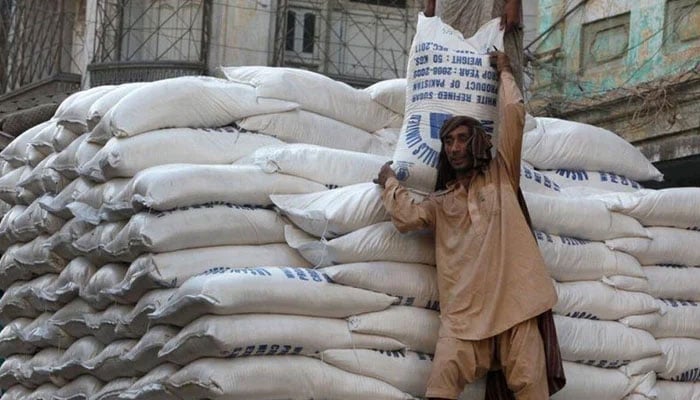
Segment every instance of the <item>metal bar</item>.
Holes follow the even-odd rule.
[[[141,44],[128,56],[130,57],[135,54],[146,45],[146,44],[153,36],[158,34],[162,25],[160,25],[157,27],[158,28],[153,30],[146,38],[141,41]],[[175,14],[176,16],[176,12],[175,12],[169,16],[163,23],[165,23],[172,19]],[[143,17],[148,10],[153,7],[152,5],[146,9],[139,17],[139,19]],[[133,24],[130,26],[134,26]],[[153,61],[157,61],[157,58],[156,60]],[[182,5],[179,6],[182,7]]]
[[[26,16],[25,26],[24,29],[28,34],[27,40],[21,44],[25,50],[28,50],[28,55],[22,54],[22,71],[21,86],[32,82],[32,78],[39,70],[39,75],[51,63],[56,61],[51,59],[51,54],[43,54],[41,46],[44,43],[39,40],[43,39],[42,34],[42,30],[37,29],[41,22],[38,14],[44,10],[36,10],[33,2]],[[38,56],[36,60],[31,60],[33,54]],[[37,52],[38,45],[40,51]],[[29,63],[26,59],[30,59]],[[51,24],[46,24],[50,26]]]
[[[117,61],[121,59],[122,36],[124,15],[123,16],[124,5],[123,0],[119,0],[115,3],[111,3],[107,0],[101,0],[105,6],[102,13],[101,36],[102,40],[101,61]],[[114,8],[114,14],[110,13],[110,8]],[[111,46],[108,45],[111,36]]]
[[[95,0],[95,12],[93,16],[95,23],[95,28],[93,40],[94,40],[93,54],[92,54],[90,59],[90,63],[93,63],[102,58],[101,56],[97,56],[102,53],[103,49],[101,32],[103,31],[103,23],[104,25],[103,17],[105,13],[100,11],[102,7],[103,3],[99,0]]]
[[[0,94],[5,93],[7,85],[7,57],[9,33],[9,19],[11,15],[11,11],[10,9],[12,5],[8,0],[0,0]]]
[[[186,29],[183,34],[182,34],[174,40],[172,44],[163,52],[166,53],[172,48],[180,42],[181,42],[184,37],[188,35],[187,34],[191,32],[191,24],[190,27],[187,31]]]
[[[114,46],[116,50],[114,61],[122,61],[122,52],[124,33],[124,11],[126,7],[126,2],[129,0],[119,0],[117,4],[117,11],[116,15],[118,24],[114,39]],[[128,45],[128,38],[127,40],[127,47]]]
[[[288,31],[287,20],[287,15],[289,8],[288,0],[278,0],[275,31],[275,43],[273,47],[273,57],[272,64],[276,66],[280,66],[284,65],[285,60],[285,39]]]
[[[325,8],[321,10],[322,14],[325,15],[325,43],[324,47],[321,42],[318,46],[326,51],[322,52],[323,56],[321,63],[324,72],[328,73],[328,64],[331,63],[329,51],[330,51],[331,36],[332,24],[332,11],[335,0],[331,1],[328,1]]]
[[[211,23],[212,19],[211,16],[213,8],[212,0],[204,0],[203,5],[204,9],[202,15],[202,30],[200,48],[200,55],[199,60],[206,65],[208,65],[208,61],[210,40]]]
[[[196,17],[201,12],[203,12],[204,6],[203,2],[200,1],[199,6],[193,16],[190,7],[191,3],[181,3],[179,7],[171,14],[176,17],[175,20],[177,26],[173,29],[175,32],[180,31],[184,32],[178,36],[169,36],[164,33],[158,35],[159,39],[161,37],[172,39],[172,43],[160,54],[156,51],[156,58],[161,59],[169,51],[174,48],[178,51],[180,57],[189,60],[190,50],[191,50],[192,34]],[[183,18],[184,11],[186,6],[189,13],[189,18]],[[187,46],[187,54],[183,53],[182,46],[186,44]],[[191,36],[189,40],[184,40],[187,35]],[[179,28],[181,23],[185,27]]]
[[[156,27],[154,32],[158,32],[162,30],[163,26],[161,19],[162,7],[158,7],[156,14]],[[160,41],[162,34],[155,34],[155,46],[154,57],[156,60],[160,59],[161,54],[159,52],[159,47]],[[179,8],[172,13],[173,16],[178,14],[179,9],[183,6],[181,2]],[[145,41],[141,42],[145,45]]]
[[[401,77],[403,68],[399,67],[399,61],[406,58],[410,41],[409,16],[408,6],[398,8],[394,11],[387,11],[387,7],[370,4],[359,6],[368,21],[359,22],[355,15],[355,9],[350,7],[346,0],[336,0],[300,2],[299,8],[312,7],[325,22],[316,25],[324,30],[316,35],[314,56],[310,59],[307,53],[299,54],[293,59],[289,58],[294,52],[284,50],[285,33],[282,29],[289,6],[288,2],[278,0],[277,20],[273,58],[273,65],[292,65],[310,68],[316,67],[321,73],[347,75],[346,66],[352,63],[357,71],[353,76],[364,76],[375,80],[388,74]],[[368,44],[358,45],[353,43],[353,38],[348,37],[348,29],[352,30],[355,39],[361,38]],[[396,22],[395,26],[384,19],[383,13],[391,13],[391,20]],[[357,50],[368,53],[361,57]],[[392,54],[383,54],[388,50]],[[377,42],[383,37],[382,43]],[[396,54],[396,48],[401,50]]]
[[[58,4],[57,11],[56,15],[58,20],[57,22],[58,30],[57,46],[58,50],[56,55],[55,64],[59,70],[62,69],[62,51],[59,49],[63,49],[64,41],[65,17],[64,19],[65,5],[64,0],[58,0]]]
[[[16,3],[16,11],[14,27],[14,33],[13,37],[14,41],[13,46],[14,47],[10,65],[12,81],[10,88],[12,91],[17,85],[17,81],[20,79],[21,69],[18,65],[21,59],[21,52],[22,46],[18,45],[18,43],[22,43],[24,36],[21,20],[23,7],[20,3]]]
[[[348,12],[344,13],[346,14],[349,20],[357,26],[359,26],[359,25],[352,16],[352,13]],[[372,42],[369,37],[362,29],[357,29],[368,42],[372,43]],[[375,50],[374,53],[380,57],[384,62],[388,63],[388,61],[381,52]],[[362,66],[364,71],[370,76],[372,76],[367,70],[364,66]],[[358,62],[362,61],[356,57],[353,55]]]
[[[16,50],[13,66],[14,67],[15,83],[13,86],[20,87],[23,83],[27,70],[23,64],[27,47],[23,45],[26,43],[28,30],[26,28],[27,24],[24,20],[26,12],[24,12],[26,4],[18,5],[17,26],[18,37],[17,35],[18,40],[14,43]]]

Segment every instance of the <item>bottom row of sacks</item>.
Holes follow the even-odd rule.
[[[296,355],[256,356],[233,359],[201,358],[183,367],[170,363],[162,364],[140,378],[124,377],[105,383],[89,375],[83,375],[69,382],[46,383],[33,390],[19,385],[12,387],[2,396],[3,400],[27,399],[31,400],[48,399],[66,400],[89,399],[148,399],[152,400],[187,399],[267,400],[272,399],[359,399],[402,400],[422,397],[431,367],[431,357],[422,353],[366,350],[339,349],[325,351],[313,357]],[[656,391],[659,399],[697,399],[698,384],[656,381],[653,372],[631,380],[620,371],[593,367],[571,362],[564,362],[568,385],[551,399],[646,399],[646,395],[638,393],[639,390]],[[459,400],[483,400],[485,395],[485,383],[483,379],[466,387]]]
[[[102,311],[93,310],[79,297],[54,313],[44,313],[23,327],[18,321],[0,333],[0,346],[9,357],[0,368],[0,387],[10,388],[1,400],[20,399],[99,400],[114,399],[404,399],[422,397],[425,393],[439,327],[438,311],[399,304],[407,299],[383,293],[402,293],[401,289],[378,289],[356,280],[352,286],[338,284],[352,281],[347,264],[317,270],[285,267],[263,267],[251,269],[215,268],[184,281],[178,288],[148,291],[136,305],[113,305]],[[645,399],[696,399],[699,385],[657,381],[648,363],[656,363],[662,351],[650,333],[612,321],[587,320],[554,315],[563,357],[568,360],[583,360],[579,363],[565,362],[567,385],[554,399],[640,400]],[[462,400],[483,399],[484,383],[469,386]],[[404,275],[423,270],[404,265]],[[435,292],[427,289],[425,299],[434,298]],[[689,396],[675,393],[688,390]],[[354,266],[364,271],[364,264]],[[376,286],[381,279],[371,279]],[[25,336],[11,335],[25,331]]]

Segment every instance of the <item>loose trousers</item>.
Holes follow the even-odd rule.
[[[529,319],[496,336],[478,341],[467,341],[454,338],[439,338],[437,345],[432,370],[430,375],[426,397],[431,398],[457,399],[466,384],[471,383],[485,376],[490,369],[502,368],[509,388],[513,392],[517,400],[545,400],[549,398],[543,342],[538,327],[536,319]]]

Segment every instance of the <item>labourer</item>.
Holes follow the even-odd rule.
[[[518,200],[522,139],[525,113],[521,95],[512,76],[509,57],[499,51],[490,55],[500,78],[499,107],[503,111],[499,117],[499,140],[496,156],[492,158],[490,138],[478,120],[465,116],[455,116],[445,122],[439,133],[442,144],[439,161],[436,191],[420,202],[413,201],[407,189],[398,181],[389,161],[382,167],[375,182],[383,187],[382,200],[397,229],[402,232],[429,229],[435,233],[437,275],[440,303],[441,325],[426,397],[430,399],[457,399],[465,385],[485,376],[489,370],[502,369],[508,387],[518,400],[544,400],[549,398],[545,352],[537,316],[550,311],[558,299],[553,284]]]

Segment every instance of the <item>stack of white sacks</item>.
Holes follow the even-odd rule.
[[[393,353],[406,347],[394,338],[351,332],[345,319],[352,315],[381,311],[397,301],[396,297],[335,284],[325,275],[307,268],[311,264],[285,243],[285,219],[272,210],[271,193],[296,194],[326,191],[328,187],[368,181],[373,177],[359,171],[338,181],[326,177],[319,182],[269,170],[303,166],[294,159],[307,160],[306,170],[331,170],[320,163],[364,164],[373,176],[392,150],[401,116],[373,101],[370,94],[313,74],[268,70],[274,84],[316,84],[298,91],[298,101],[264,99],[256,94],[268,86],[236,83],[212,78],[191,78],[92,89],[70,97],[50,123],[27,132],[1,154],[9,162],[2,187],[8,202],[13,207],[2,220],[2,242],[6,249],[0,270],[2,288],[8,290],[0,305],[1,320],[7,324],[0,335],[0,354],[8,359],[0,368],[0,387],[8,389],[2,399],[87,398],[208,398],[227,393],[236,398],[268,398],[282,395],[309,398],[412,398],[388,383],[351,373],[320,361],[319,352],[334,349],[378,349]],[[323,143],[382,155],[374,155],[314,146],[288,146],[274,137],[222,126],[268,113],[272,122],[294,112],[299,122],[325,118],[336,134],[344,134],[338,129],[355,130],[353,141]],[[338,110],[338,104],[305,104],[318,86],[358,108]],[[68,137],[57,146],[42,148],[45,161],[33,152],[35,137],[49,127],[55,131],[49,139]],[[303,126],[294,133],[307,135],[287,141],[314,142],[325,132],[305,132]],[[340,125],[333,113],[362,126]],[[279,87],[272,92],[288,93],[288,88]],[[269,148],[253,157],[256,149]],[[255,158],[266,170],[252,163]],[[266,354],[274,357],[245,357]]]
[[[3,323],[9,324],[2,330],[2,355],[8,359],[2,366],[2,387],[6,389],[21,380],[25,382],[26,387],[14,385],[5,396],[12,398],[29,398],[33,391],[50,393],[57,387],[50,382],[43,368],[62,357],[67,347],[75,342],[74,338],[57,331],[52,335],[40,336],[32,334],[36,330],[44,327],[54,311],[62,307],[60,302],[47,301],[39,295],[43,289],[54,284],[69,259],[61,250],[54,251],[48,245],[62,228],[68,215],[50,213],[41,206],[44,201],[52,200],[55,194],[62,192],[74,176],[69,177],[48,166],[75,164],[76,148],[73,144],[82,131],[74,112],[85,111],[88,104],[77,100],[93,98],[112,89],[107,87],[91,90],[70,98],[58,109],[54,119],[30,129],[15,140],[1,154],[7,169],[1,179],[3,200],[13,206],[4,216],[1,223],[0,241],[4,253],[0,262],[0,284],[6,292],[0,301]],[[58,124],[58,118],[62,118],[66,124]],[[86,118],[82,118],[83,130]],[[84,150],[81,155],[90,156]]]
[[[582,124],[546,118],[536,118],[524,138],[523,159],[536,168],[523,165],[522,183],[540,247],[557,287],[559,301],[554,310],[563,358],[578,363],[577,368],[599,376],[600,381],[584,382],[580,374],[568,374],[569,386],[556,398],[655,399],[690,399],[699,397],[698,384],[661,381],[655,379],[691,382],[698,381],[697,331],[699,318],[697,303],[699,270],[688,266],[700,265],[700,254],[696,249],[700,234],[691,228],[699,223],[700,192],[693,187],[654,191],[643,189],[636,181],[658,180],[662,176],[637,150],[609,131]],[[578,387],[580,392],[570,393]]]
[[[522,186],[531,215],[537,241],[555,284],[559,300],[554,310],[562,354],[567,372],[568,386],[554,398],[586,398],[619,399],[654,385],[654,365],[663,352],[648,332],[629,327],[618,321],[625,317],[658,313],[659,307],[649,294],[646,279],[640,264],[633,256],[607,247],[604,241],[633,237],[648,238],[648,231],[634,218],[608,210],[604,202],[590,195],[594,193],[617,192],[640,188],[637,183],[621,175],[636,174],[634,179],[649,180],[661,176],[636,149],[611,132],[582,124],[546,118],[537,118],[532,129],[525,134],[523,147]],[[616,181],[607,180],[611,176],[617,177]],[[600,151],[585,151],[594,148]]]
[[[398,234],[380,202],[380,188],[369,182],[392,153],[404,106],[405,80],[386,81],[362,91],[314,74],[295,70],[244,67],[224,70],[229,81],[192,77],[87,90],[66,99],[51,122],[27,131],[0,155],[5,162],[0,179],[0,199],[12,207],[0,223],[0,286],[8,292],[0,301],[1,322],[7,325],[0,333],[0,387],[8,391],[1,399],[161,399],[190,398],[264,399],[277,398],[406,399],[423,396],[439,326],[433,243],[428,233]],[[675,336],[698,337],[696,326],[675,326],[697,314],[688,301],[699,297],[693,269],[653,267],[647,263],[700,264],[692,259],[646,258],[635,248],[655,241],[656,229],[642,226],[670,224],[641,216],[651,206],[632,206],[625,199],[653,199],[655,191],[638,192],[632,180],[658,179],[657,173],[633,147],[611,134],[588,126],[567,136],[566,129],[541,129],[556,121],[541,119],[526,137],[523,156],[533,167],[524,164],[522,181],[540,245],[560,296],[555,312],[569,385],[556,399],[654,399],[688,399],[695,386],[655,379],[698,378],[681,364],[668,364],[665,355],[683,348],[677,360],[695,361],[692,339],[660,339]],[[613,155],[571,161],[550,141],[563,140],[611,150]],[[469,386],[462,399],[483,399],[483,384]],[[653,297],[683,299],[688,306],[671,308]],[[580,177],[602,176],[594,186],[568,182],[561,174],[581,183]],[[555,169],[604,170],[615,174],[548,172]],[[676,283],[662,284],[667,271],[675,272]],[[668,254],[689,253],[687,245]],[[621,191],[646,194],[628,198]],[[615,165],[597,163],[607,156]]]
[[[639,260],[649,283],[649,293],[655,297],[661,313],[628,317],[621,320],[627,325],[648,331],[655,337],[666,358],[656,367],[658,399],[679,398],[694,399],[700,397],[700,307],[700,267],[699,233],[700,219],[700,188],[679,188],[655,191],[641,191],[637,193],[611,196],[606,199],[610,208],[635,218],[647,227],[651,238],[627,238],[606,241],[609,247],[631,254]]]

